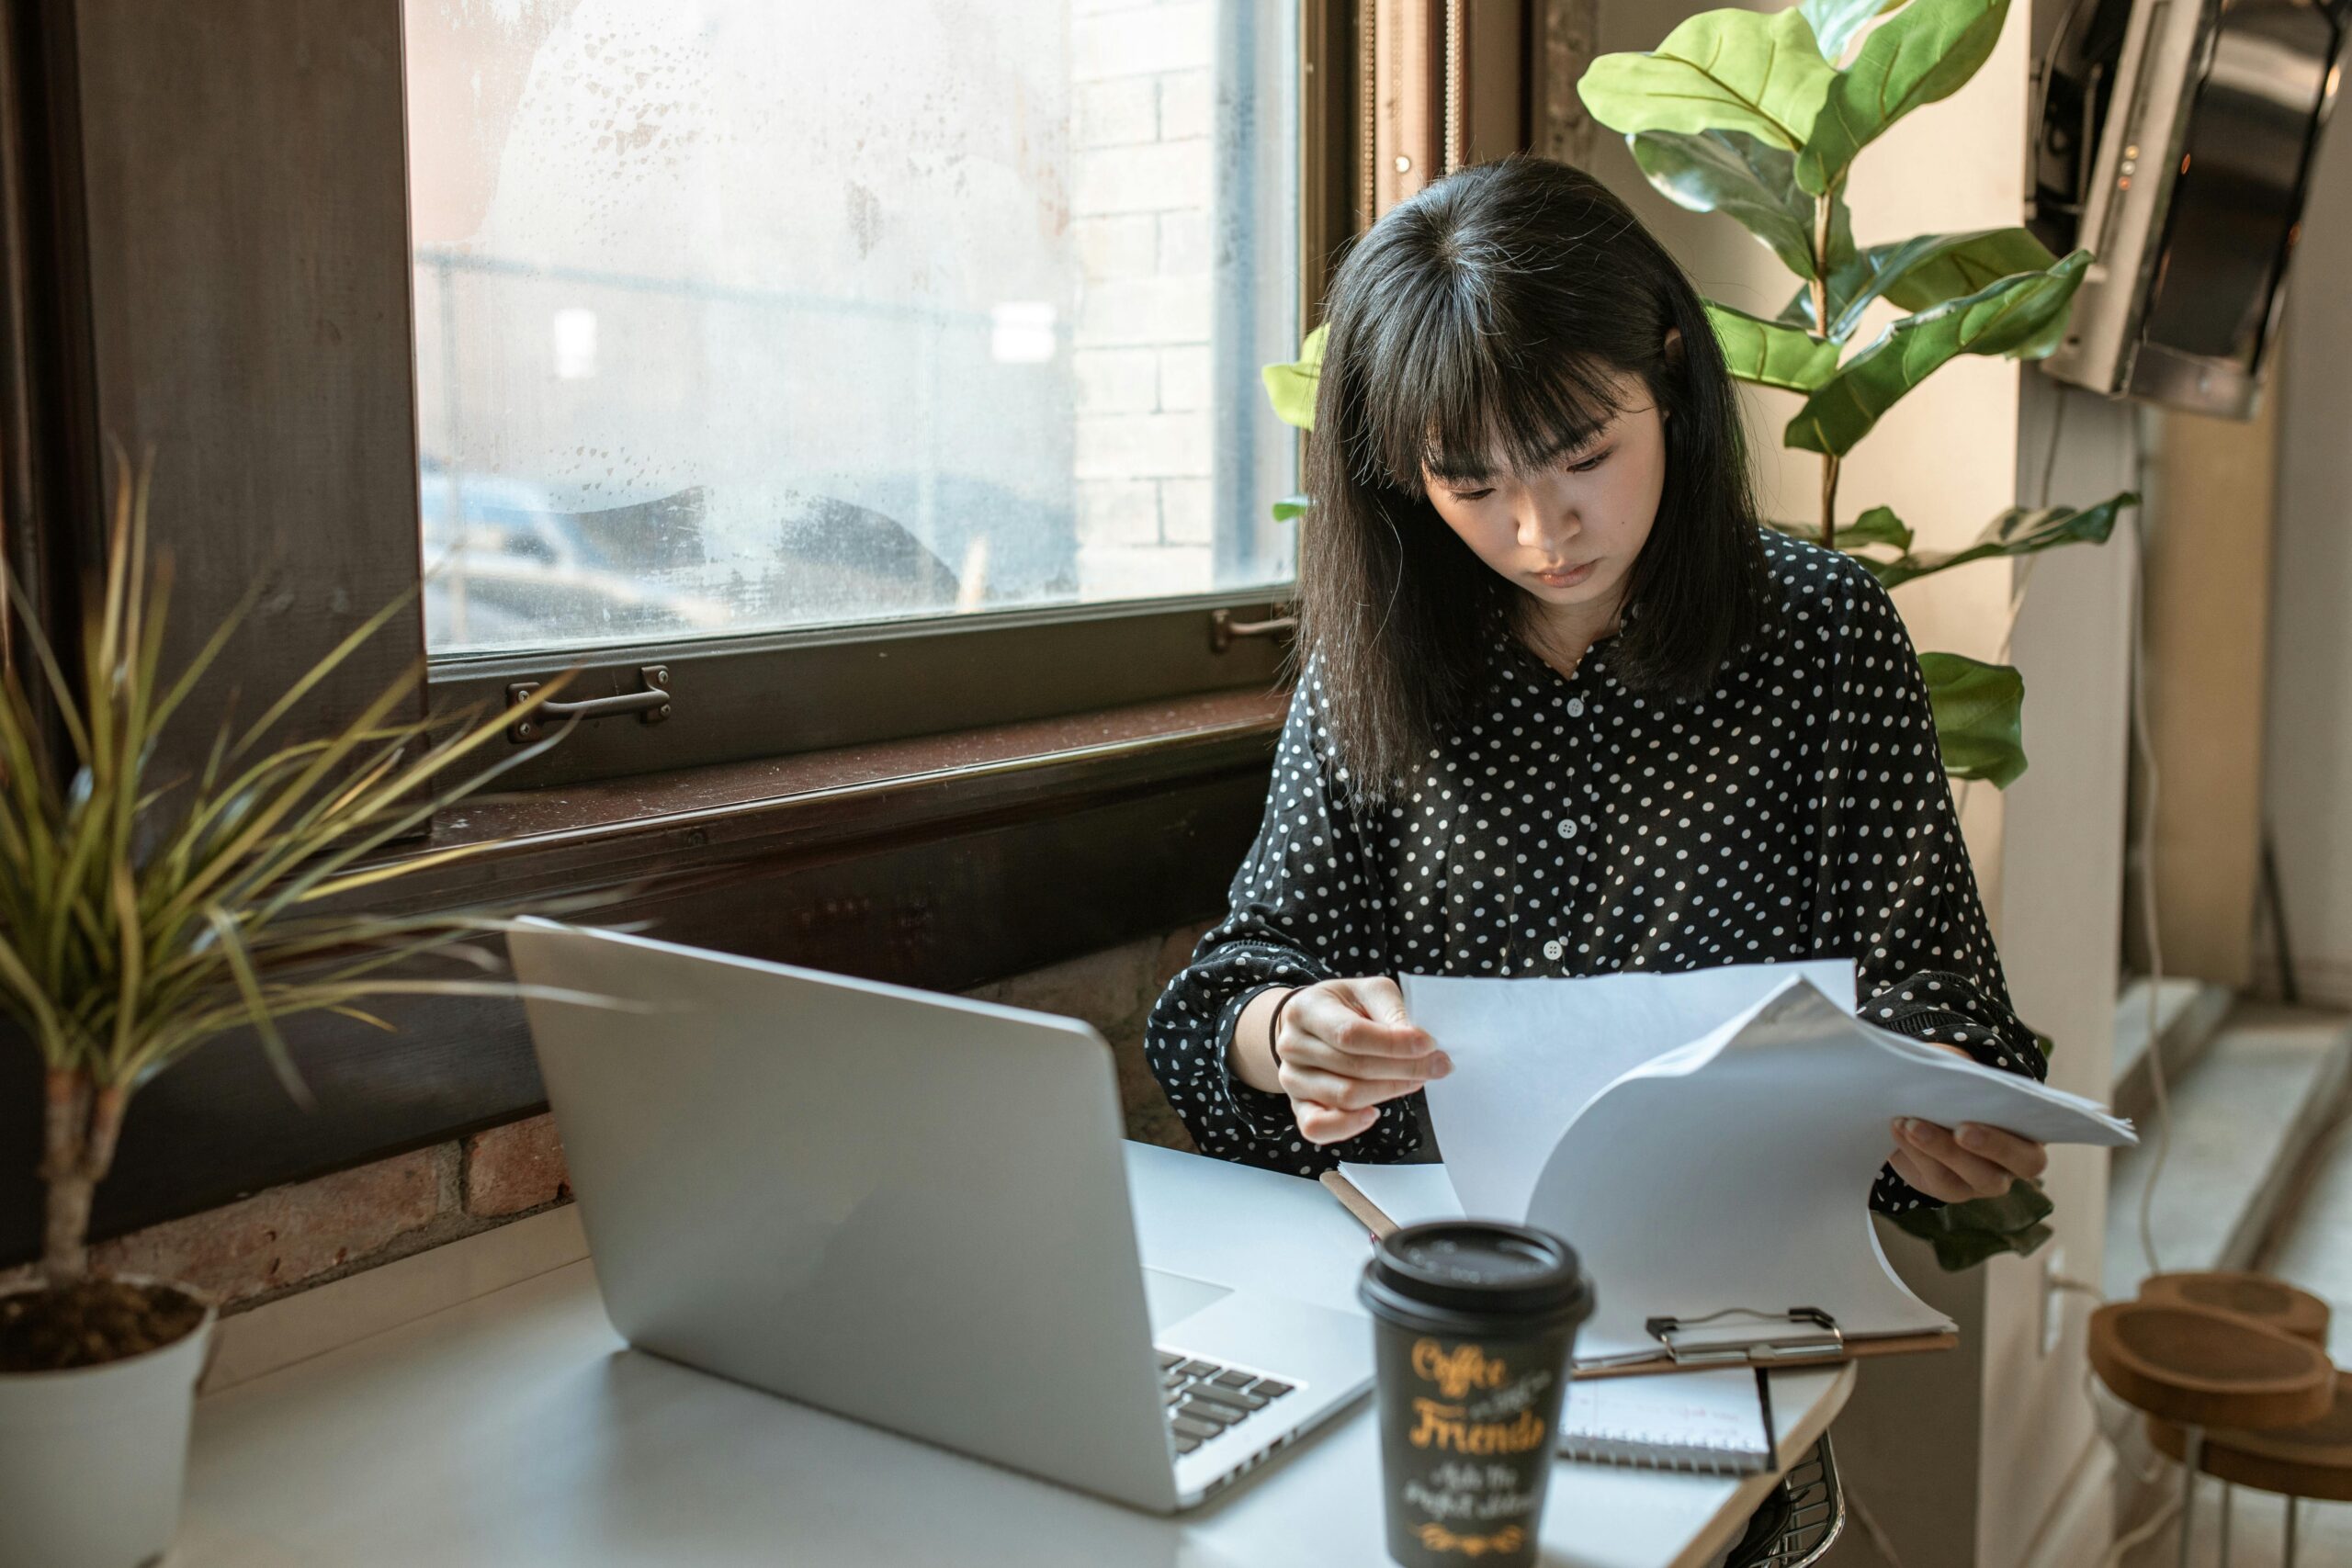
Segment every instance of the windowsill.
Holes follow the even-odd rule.
[[[460,861],[368,890],[376,907],[424,908],[611,885],[713,861],[851,853],[860,841],[894,844],[971,828],[975,818],[1016,819],[1053,814],[1086,803],[1263,765],[1287,705],[1283,692],[1243,689],[924,737],[474,798],[441,812],[428,836],[381,857],[385,863],[425,857],[471,844],[493,844]]]
[[[639,921],[663,939],[944,991],[965,989],[1213,916],[1259,821],[1285,698],[1275,691],[1240,690],[924,738],[481,799],[447,813],[431,838],[403,845],[391,861],[480,842],[495,848],[348,896],[386,915],[492,904],[527,908],[567,895],[610,889],[622,895],[582,919]],[[288,1052],[319,1097],[315,1111],[296,1107],[253,1041],[232,1036],[198,1053],[141,1093],[120,1158],[99,1200],[98,1234],[118,1235],[275,1186],[425,1146],[532,1112],[545,1103],[520,1004],[503,998],[390,997],[379,1009],[396,1032],[321,1012],[288,1021]],[[34,1253],[30,1167],[0,1175],[0,1260]],[[0,1110],[36,1104],[40,1086],[28,1056],[0,1070]]]

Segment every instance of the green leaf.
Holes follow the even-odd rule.
[[[1800,152],[1797,175],[1804,189],[1818,195],[1837,188],[1859,152],[1911,110],[1950,96],[1966,83],[1990,55],[2005,23],[2009,0],[1914,0],[1903,12],[1871,33],[1853,65],[1837,74]]]
[[[2022,676],[2011,666],[1987,664],[1954,653],[1937,651],[1919,654],[1918,661],[1927,684],[1946,773],[1960,779],[1984,779],[2004,789],[2027,768],[2021,735]]]
[[[1794,155],[1741,132],[1716,130],[1690,133],[1649,130],[1627,138],[1635,161],[1655,188],[1689,211],[1721,212],[1736,220],[1802,278],[1814,277],[1813,243],[1816,201],[1795,185]],[[1855,254],[1849,209],[1840,197],[1834,201],[1827,262],[1833,270],[1850,262]]]
[[[2048,356],[2059,347],[2070,326],[2071,310],[2060,310],[2052,316],[2043,327],[2009,353],[2012,357],[2021,360],[2039,360]]]
[[[1821,56],[1808,20],[1796,9],[1764,15],[1739,9],[1717,9],[1690,17],[1648,53],[1611,53],[1596,59],[1577,85],[1580,97],[1594,118],[1627,135],[1647,131],[1738,131],[1792,152],[1802,149],[1838,73]]]
[[[1880,506],[1869,509],[1838,532],[1837,540],[1840,547],[1868,545],[1889,545],[1900,550],[1907,550],[1914,540],[1913,531],[1888,507]]]
[[[1869,563],[1883,586],[1888,587],[1976,560],[2003,557],[2019,557],[2069,543],[2103,543],[2109,537],[2120,511],[2139,502],[2137,493],[2122,492],[2089,507],[2010,508],[1997,515],[1973,544],[1959,550],[1907,553],[1894,561]]]
[[[1958,1273],[2007,1252],[2028,1257],[2051,1238],[2052,1231],[2045,1222],[2055,1207],[2038,1184],[2018,1178],[2004,1196],[1913,1210],[1889,1216],[1901,1230],[1930,1242],[1941,1269]]]
[[[1304,430],[1312,430],[1326,327],[1318,324],[1303,340],[1300,358],[1295,362],[1264,366],[1261,375],[1274,413],[1285,423]]]
[[[1892,247],[1873,247],[1889,251],[1879,288],[1895,305],[1907,310],[1924,310],[1980,290],[2004,276],[2051,270],[2059,261],[2028,229],[2013,227],[1952,234],[1918,236]]]
[[[1841,60],[1855,36],[1870,22],[1884,13],[1905,4],[1906,0],[1804,0],[1799,7],[1812,26],[1824,58],[1834,65]]]
[[[1847,453],[1898,400],[1934,371],[1959,355],[2016,354],[2030,347],[2064,316],[2091,256],[2079,250],[2046,271],[2002,278],[1984,289],[1897,321],[1816,389],[1783,434],[1786,446],[1834,456]]]
[[[1982,289],[2006,276],[2049,270],[2057,260],[2027,229],[2009,228],[1930,235],[1870,247],[1833,272],[1827,288],[1832,325],[1827,335],[1843,344],[1859,326],[1870,301],[1883,296],[1905,310],[1919,311]],[[1811,290],[1800,288],[1781,318],[1813,328]]]
[[[1740,380],[1802,392],[1811,392],[1838,369],[1838,345],[1778,323],[1767,321],[1713,301],[1706,301],[1705,308],[1732,375]]]
[[[1837,531],[1836,547],[1854,554],[1863,546],[1891,546],[1900,550],[1907,550],[1914,538],[1912,531],[1888,507],[1872,507]],[[1815,523],[1770,524],[1776,531],[1813,543],[1820,543],[1821,530]],[[1890,564],[1857,556],[1874,570]]]
[[[1309,504],[1308,498],[1303,494],[1296,494],[1273,502],[1271,509],[1272,520],[1279,523],[1295,520],[1306,514]]]
[[[293,1061],[275,1021],[282,1011],[266,997],[234,916],[216,903],[206,907],[204,916],[218,940],[247,1015],[269,1063],[289,1098],[307,1111],[316,1109],[316,1100]]]

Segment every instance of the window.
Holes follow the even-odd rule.
[[[1396,0],[941,0],[923,12],[772,2],[740,13],[899,17],[882,55],[839,51],[833,77],[868,85],[878,136],[960,123],[973,144],[937,153],[978,169],[994,118],[937,107],[1001,70],[1025,157],[1057,150],[1073,211],[1057,294],[1005,272],[954,298],[988,317],[985,374],[1039,378],[1008,422],[1061,398],[1068,581],[1013,598],[994,534],[978,604],[937,609],[831,599],[832,620],[746,619],[695,631],[604,596],[537,645],[492,643],[481,611],[461,640],[436,609],[433,700],[503,702],[509,686],[579,660],[582,697],[665,673],[677,710],[656,728],[628,718],[585,726],[509,785],[666,771],[734,757],[758,762],[590,791],[547,788],[446,814],[426,850],[476,832],[514,837],[509,851],[424,872],[407,889],[421,908],[631,884],[627,913],[681,941],[954,989],[1209,915],[1259,819],[1279,705],[1272,639],[1214,637],[1213,615],[1263,621],[1289,547],[1261,524],[1290,479],[1292,432],[1262,424],[1257,365],[1288,356],[1337,249],[1374,199],[1365,148],[1374,97],[1423,127],[1460,123],[1465,156],[1504,151],[1522,106],[1525,7]],[[561,30],[680,14],[718,29],[739,11],[716,0],[221,0],[169,7],[122,0],[28,0],[0,39],[0,358],[24,398],[0,433],[0,547],[68,635],[104,531],[105,436],[153,454],[153,540],[178,558],[168,662],[192,654],[217,618],[259,586],[254,621],[213,668],[220,687],[268,693],[418,582],[421,527],[490,535],[466,552],[479,591],[493,552],[539,566],[625,545],[560,538],[582,515],[641,505],[657,541],[680,517],[657,502],[734,477],[713,459],[781,448],[722,446],[689,425],[662,457],[680,475],[657,492],[556,502],[543,469],[486,468],[471,443],[523,451],[490,415],[520,428],[638,367],[626,294],[498,280],[445,342],[470,371],[436,382],[447,306],[418,262],[478,242],[480,220],[447,216],[555,172],[511,131],[535,73],[564,71]],[[289,1104],[257,1050],[210,1050],[148,1091],[142,1128],[101,1199],[103,1225],[138,1224],[510,1118],[543,1099],[519,1009],[490,999],[419,998],[396,1036],[323,1013],[298,1024],[290,1047],[322,1096],[315,1114]],[[1211,246],[1198,344],[1082,342],[1085,301],[1159,269],[1087,276],[1082,226],[1156,209],[1080,213],[1076,182],[1091,152],[1161,145],[1164,79],[1209,71],[1209,130],[1210,174],[1190,198],[1219,225],[1258,202],[1248,257]],[[1200,479],[1124,461],[1087,468],[1081,420],[1196,411],[1099,402],[1080,351],[1206,346],[1209,536],[1088,535],[1087,486]],[[776,128],[797,103],[857,101],[773,58],[764,83],[729,47],[711,67],[741,89],[696,135],[770,137],[779,187],[816,164]],[[427,651],[423,615],[395,619],[287,716],[288,740],[337,726]],[[1426,82],[1384,90],[1374,35],[1408,27],[1483,73],[1455,116],[1428,113]],[[725,290],[784,285],[681,245],[667,260],[552,248],[529,264]],[[729,367],[744,307],[684,317],[674,289],[667,375]],[[970,469],[945,438],[986,397],[946,378],[931,515],[938,527],[975,527],[945,494]],[[917,534],[922,497],[886,494],[868,447],[869,491],[841,496],[906,528],[964,591],[966,541]],[[1150,78],[1154,140],[1111,141],[1097,84]],[[745,250],[757,263],[856,235],[843,177],[827,220]],[[777,753],[1023,718],[1052,722],[778,764]],[[437,525],[419,497],[428,455],[458,482]],[[1080,80],[1089,36],[1130,47],[1117,72]],[[826,395],[847,401],[891,367],[854,358]],[[667,226],[698,239],[729,233],[700,208]],[[693,406],[714,425],[740,415],[725,388]],[[26,1111],[38,1083],[0,1083],[0,1113]],[[854,453],[801,447],[791,460],[852,469]],[[209,730],[194,723],[177,763],[201,768]],[[898,197],[870,180],[877,245]],[[993,229],[953,258],[977,280]],[[31,1238],[0,1224],[0,1258],[29,1253]],[[907,429],[903,397],[870,417]],[[1053,510],[989,512],[990,527]]]
[[[1279,592],[1293,572],[1294,529],[1270,513],[1295,488],[1296,436],[1266,411],[1258,367],[1294,355],[1300,326],[1298,11],[1238,0],[865,0],[854,6],[783,6],[769,0],[407,0],[404,7],[426,648],[446,670],[475,656],[728,639],[1227,594]]]

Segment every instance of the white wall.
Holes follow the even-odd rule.
[[[2339,118],[2322,141],[2290,294],[2278,373],[2279,455],[2265,795],[2278,852],[2290,935],[2306,997],[2352,1007],[2352,311],[2345,309],[2341,280],[2352,260],[2352,130]]]
[[[2052,1077],[2064,1087],[2104,1098],[2110,1063],[2120,877],[2130,558],[2127,547],[2052,553],[2035,567],[2009,656],[2026,673],[2029,773],[2007,793],[1980,785],[1962,792],[1963,825],[2019,1013],[2059,1043]],[[2045,1254],[1952,1278],[1918,1280],[1962,1325],[1968,1346],[1953,1359],[1869,1367],[1839,1432],[1849,1476],[1910,1568],[2004,1568],[2021,1562],[2095,1441],[2083,1384],[2078,1305],[2054,1357],[2040,1350]],[[1966,542],[1999,510],[2037,495],[2058,389],[2009,361],[1962,359],[1893,410],[1845,467],[1838,513],[1847,521],[1874,503],[1893,506],[1929,546]],[[1995,54],[1962,95],[1915,114],[1861,156],[1849,191],[1860,243],[2020,221],[2030,71],[2029,6],[2018,6]],[[1771,315],[1794,286],[1774,258],[1729,220],[1685,213],[1649,190],[1617,139],[1605,135],[1592,162],[1716,299]],[[1917,645],[1992,659],[2000,652],[2016,572],[1990,563],[1905,586],[1895,596]],[[2128,414],[2091,396],[2069,393],[2052,499],[2090,501],[2127,487]],[[2061,1152],[2049,1181],[2066,1273],[2096,1279],[2105,1203],[2105,1162]],[[1751,404],[1763,500],[1772,516],[1813,516],[1818,460],[1779,448],[1794,398],[1758,392]],[[1702,6],[1683,0],[1603,0],[1600,38],[1603,51],[1645,49]],[[1893,1247],[1901,1267],[1917,1280],[1925,1249]],[[1862,1546],[1840,1561],[1872,1561]]]

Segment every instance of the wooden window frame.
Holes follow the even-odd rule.
[[[42,222],[9,237],[17,335],[6,344],[19,378],[8,474],[11,564],[40,587],[47,624],[69,628],[99,544],[110,437],[130,440],[155,459],[152,530],[157,547],[206,569],[182,574],[167,658],[186,654],[255,579],[266,587],[251,629],[219,666],[220,681],[252,692],[336,645],[372,609],[420,590],[416,415],[400,0],[229,0],[159,12],[142,0],[6,0],[19,111],[10,118],[9,217]],[[435,699],[503,699],[506,685],[580,660],[588,679],[669,662],[684,690],[657,751],[631,742],[651,727],[605,721],[584,727],[525,786],[775,755],[1273,682],[1283,665],[1278,638],[1221,634],[1275,607],[1263,589],[1166,600],[435,660],[431,676]],[[1353,81],[1326,63],[1351,56],[1360,6],[1344,0],[1300,0],[1300,315],[1312,318],[1329,266],[1361,216],[1339,199],[1351,155]],[[343,714],[426,654],[421,604],[396,619],[304,705],[313,715]],[[1004,692],[981,690],[973,669],[1009,666]]]
[[[108,434],[153,444],[156,544],[206,570],[181,574],[171,652],[184,656],[234,595],[263,581],[258,617],[220,676],[253,694],[334,645],[371,609],[417,584],[416,446],[405,176],[399,0],[216,0],[164,8],[139,0],[1,0],[0,348],[10,392],[0,440],[0,547],[55,634],[70,637],[101,542]],[[744,748],[710,736],[663,752],[663,772],[577,783],[612,765],[587,726],[568,743],[582,769],[452,815],[408,855],[481,835],[511,840],[493,856],[419,876],[401,896],[424,908],[500,892],[558,893],[625,882],[636,891],[617,912],[685,941],[939,988],[961,988],[1213,915],[1258,822],[1284,699],[1274,686],[1283,650],[1271,638],[1211,649],[1209,614],[1271,610],[1261,595],[1041,613],[962,627],[786,639],[809,676],[780,744]],[[439,1142],[544,1105],[517,1007],[437,998],[400,1010],[390,1036],[331,1019],[300,1021],[290,1041],[322,1104],[308,1114],[288,1103],[252,1041],[227,1035],[158,1081],[135,1101],[118,1172],[100,1196],[96,1234],[116,1235],[260,1189]],[[1360,38],[1382,0],[1301,0],[1301,318],[1317,317],[1325,281],[1366,211]],[[423,655],[422,609],[316,693],[294,724],[323,728]],[[887,665],[906,682],[918,643],[934,649],[956,728],[910,708],[857,726]],[[0,1040],[0,1147],[29,1147],[40,1092],[30,1050]],[[0,1160],[0,1267],[35,1251],[33,1171]],[[982,658],[1062,683],[1057,694],[976,695],[964,671]],[[672,643],[659,650],[714,698],[748,701],[756,686]],[[437,697],[463,696],[522,672],[491,660],[436,677]],[[1102,677],[1120,654],[1154,672],[1140,689]],[[1522,18],[1521,0],[1482,0],[1476,12]]]

